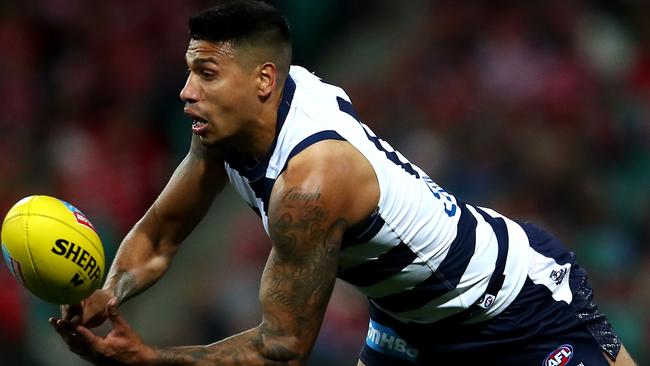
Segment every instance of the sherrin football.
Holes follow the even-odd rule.
[[[1,243],[4,259],[14,277],[30,291],[43,300],[57,304],[72,304],[83,300],[101,285],[104,273],[105,260],[103,247],[100,239],[92,224],[82,212],[67,202],[46,195],[35,195],[24,198],[16,203],[8,212],[2,224],[1,235]]]

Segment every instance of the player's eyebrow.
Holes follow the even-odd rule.
[[[200,57],[196,57],[191,59],[191,63],[194,65],[202,64],[207,63],[212,63],[216,65],[219,65],[220,63],[218,58],[213,56],[202,56]]]

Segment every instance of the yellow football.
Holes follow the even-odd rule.
[[[67,202],[49,196],[33,195],[22,199],[9,210],[3,222],[1,232],[1,245],[4,258],[13,276],[35,295],[46,301],[57,304],[74,304],[84,299],[102,284],[105,262],[103,246],[99,237],[92,224],[82,212]]]

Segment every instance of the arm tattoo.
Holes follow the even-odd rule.
[[[320,191],[304,192],[296,188],[290,188],[280,195],[272,208],[270,232],[274,245],[262,278],[260,294],[264,309],[264,320],[260,326],[213,344],[205,346],[176,347],[169,349],[157,349],[157,365],[253,365],[274,366],[303,364],[317,335],[336,277],[341,240],[348,223],[342,219],[333,219],[323,203]],[[302,345],[296,347],[296,341]]]
[[[201,365],[220,366],[247,366],[251,365],[272,366],[287,366],[290,361],[295,359],[294,354],[288,355],[284,353],[282,347],[275,348],[275,353],[261,351],[266,347],[263,343],[261,334],[256,328],[208,346],[198,346],[176,347],[167,349],[157,348],[156,353],[157,357],[153,364],[157,366],[185,366],[190,365],[197,366]]]
[[[283,319],[284,325],[292,325],[294,334],[301,336],[305,331],[312,332],[320,326],[321,318],[331,294],[335,278],[342,235],[347,225],[344,220],[338,219],[328,227],[329,213],[321,201],[320,191],[304,192],[292,187],[281,198],[277,210],[277,219],[270,224],[275,253],[270,257],[264,277],[262,290],[269,306],[282,306],[290,319]],[[272,319],[267,319],[269,327],[276,328],[280,325]]]
[[[170,349],[157,349],[157,355],[158,357],[156,365],[167,365],[171,366],[192,365],[197,364],[201,361],[206,359],[208,352],[205,346],[189,346],[187,347],[181,347]]]

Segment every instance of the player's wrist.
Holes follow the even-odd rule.
[[[196,365],[196,359],[195,362],[185,363],[189,361],[184,355],[177,353],[174,349],[150,346],[143,345],[144,347],[140,353],[142,363],[138,363],[138,365],[145,366],[170,366],[191,365]]]
[[[109,274],[110,276],[105,282],[101,289],[101,291],[112,296],[116,295],[115,294],[115,289],[117,285],[118,279],[118,277],[114,274],[110,275],[110,272]]]
[[[112,275],[103,288],[105,294],[113,298],[117,299],[117,305],[121,304],[129,298],[133,296],[137,293],[138,289],[137,289],[135,276],[130,270],[121,270]]]
[[[101,295],[106,301],[107,303],[110,299],[115,298],[116,298],[115,293],[115,292],[112,288],[108,287],[107,288],[103,288],[97,291],[102,294]],[[118,304],[122,303],[121,302],[119,298],[118,300]]]

